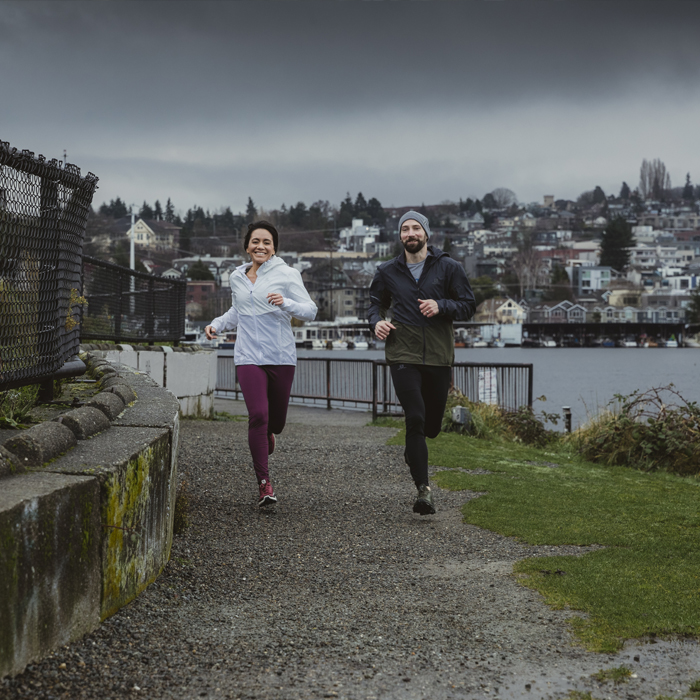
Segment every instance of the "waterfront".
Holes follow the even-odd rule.
[[[627,394],[637,389],[644,390],[673,383],[686,400],[700,402],[700,350],[693,348],[628,348],[554,348],[550,349],[504,348],[456,348],[456,362],[511,363],[532,363],[534,373],[534,397],[546,396],[547,402],[534,401],[534,410],[561,414],[562,406],[571,406],[573,428],[586,422],[588,417],[597,413],[617,394]],[[298,350],[298,357],[332,357],[336,359],[383,359],[384,351],[324,351]]]

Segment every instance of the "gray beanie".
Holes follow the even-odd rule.
[[[403,223],[408,220],[412,219],[416,221],[421,225],[429,239],[431,233],[428,219],[425,216],[418,212],[413,210],[409,210],[400,218],[398,226],[399,234],[400,234]]]

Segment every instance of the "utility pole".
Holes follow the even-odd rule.
[[[330,244],[330,252],[329,256],[330,262],[330,267],[329,271],[330,275],[329,280],[329,313],[330,321],[334,321],[333,304],[334,298],[333,291],[334,287],[333,278],[333,260],[332,255],[336,232],[336,220],[333,216],[333,235]]]
[[[134,240],[135,234],[135,219],[134,204],[131,207],[131,219],[130,242],[130,267],[133,271],[135,268],[135,244]],[[133,282],[133,276],[132,279]]]
[[[130,266],[131,270],[135,270],[135,205],[132,204],[131,209],[131,219],[130,242]],[[130,275],[130,304],[129,302],[130,313],[133,314],[135,310],[135,279],[134,275]]]

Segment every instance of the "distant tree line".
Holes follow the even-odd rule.
[[[166,221],[181,226],[179,253],[205,254],[227,246],[235,247],[241,243],[243,234],[248,223],[261,218],[269,220],[278,227],[285,248],[301,252],[326,246],[334,231],[351,225],[353,219],[362,219],[366,225],[384,226],[387,216],[379,200],[373,197],[367,200],[360,191],[353,201],[349,193],[337,208],[326,200],[319,200],[308,206],[300,201],[288,207],[283,203],[279,209],[264,210],[257,207],[251,197],[248,197],[245,213],[234,214],[229,206],[216,213],[196,206],[187,210],[183,217],[177,214],[169,197],[164,209],[158,199],[153,206],[144,201],[138,212],[138,217],[147,220]],[[130,215],[130,209],[121,198],[116,198],[98,208],[98,215],[107,219],[120,219]]]

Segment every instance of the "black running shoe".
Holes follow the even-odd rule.
[[[436,510],[433,503],[433,497],[431,489],[427,484],[422,484],[418,486],[418,493],[413,508],[413,512],[418,513],[421,515],[435,514]]]

